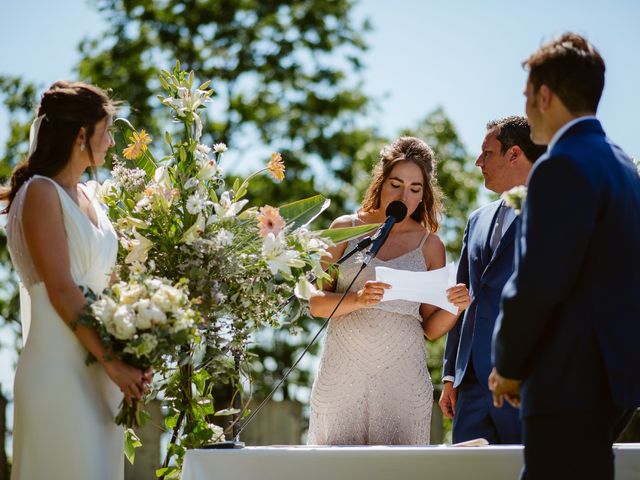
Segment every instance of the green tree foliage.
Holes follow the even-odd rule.
[[[310,158],[329,183],[350,181],[344,169],[358,148],[361,135],[355,121],[366,111],[368,101],[357,80],[362,67],[360,57],[366,47],[362,35],[368,28],[367,24],[355,26],[351,16],[353,0],[324,1],[320,0],[260,1],[256,0],[163,0],[97,0],[96,4],[108,22],[108,31],[80,44],[83,58],[79,66],[80,76],[94,83],[112,88],[115,98],[125,99],[130,106],[127,114],[132,124],[157,134],[156,70],[158,66],[171,66],[177,58],[186,69],[193,69],[201,79],[213,79],[216,96],[205,123],[205,137],[216,142],[225,142],[238,152],[260,145],[285,153],[288,180],[286,189],[264,186],[270,202],[275,203],[310,195],[316,186],[311,179]]]
[[[9,117],[9,134],[0,161],[0,181],[4,184],[9,177],[14,166],[25,158],[28,147],[27,143],[29,128],[36,102],[37,86],[14,76],[0,76],[0,98]],[[17,280],[11,264],[7,247],[6,233],[3,227],[0,231],[0,291],[0,321],[5,324],[10,323],[15,325],[19,320],[19,293]]]
[[[480,171],[474,165],[474,159],[466,150],[460,139],[455,127],[442,108],[438,108],[428,114],[416,127],[402,129],[399,135],[415,136],[425,141],[434,151],[437,164],[436,177],[445,197],[444,203],[445,213],[439,234],[445,243],[450,258],[457,259],[460,255],[463,233],[469,213],[477,207],[478,191],[482,178]],[[349,192],[351,198],[360,201],[370,181],[370,173],[378,160],[378,155],[383,145],[394,140],[371,136],[363,141],[351,168],[352,186]]]

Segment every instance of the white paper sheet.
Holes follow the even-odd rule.
[[[458,309],[447,300],[446,289],[456,284],[456,265],[452,262],[445,267],[430,271],[418,272],[394,269],[386,267],[375,267],[376,280],[382,282],[390,284],[393,288],[385,290],[382,301],[405,300],[434,305],[452,313],[457,313]]]

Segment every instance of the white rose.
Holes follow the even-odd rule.
[[[137,283],[132,285],[128,285],[120,290],[120,301],[125,304],[130,305],[137,301],[145,292],[145,287]]]
[[[107,297],[104,297],[92,303],[91,308],[94,315],[101,321],[106,325],[107,323],[111,322],[117,306],[115,302],[111,298]]]
[[[154,294],[150,300],[157,305],[162,311],[166,312],[174,310],[183,300],[183,293],[178,289],[169,285],[162,285]]]
[[[137,303],[136,307],[138,314],[136,318],[136,328],[143,330],[148,329],[155,325],[164,323],[167,319],[166,314],[147,299],[144,299]]]
[[[116,310],[113,316],[112,321],[106,324],[107,330],[112,335],[121,340],[127,340],[132,338],[136,334],[135,319],[135,313],[133,309],[127,305],[121,305]]]

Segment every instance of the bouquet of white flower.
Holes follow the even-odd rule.
[[[166,279],[138,275],[136,279],[131,278],[128,282],[118,282],[88,304],[80,316],[78,323],[95,328],[110,355],[142,370],[153,369],[164,370],[167,364],[179,362],[181,348],[197,339],[196,323],[197,315],[193,308],[184,282],[173,285]],[[123,401],[115,422],[130,428],[140,426],[143,412],[141,403],[135,400],[129,405]],[[96,360],[90,356],[88,362]]]

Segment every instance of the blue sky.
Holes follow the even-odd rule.
[[[569,29],[587,35],[599,49],[607,62],[607,82],[601,105],[600,116],[610,137],[635,157],[640,156],[640,137],[636,117],[640,107],[638,80],[640,76],[640,2],[632,0],[540,0],[533,2],[494,0],[477,1],[469,0],[361,0],[355,9],[355,19],[370,18],[375,30],[368,35],[369,50],[364,58],[367,68],[364,74],[365,91],[380,99],[381,109],[367,119],[392,137],[400,128],[412,126],[434,108],[441,105],[453,120],[468,150],[475,154],[479,150],[486,122],[496,117],[523,113],[524,105],[522,91],[526,76],[519,63],[544,40]],[[82,37],[99,35],[105,24],[88,0],[64,0],[58,3],[39,0],[3,1],[3,14],[0,19],[0,73],[21,75],[46,86],[59,78],[72,78],[72,69],[79,57],[76,46]],[[0,142],[6,138],[6,113],[0,110]]]
[[[367,36],[370,49],[363,58],[367,68],[364,74],[366,92],[380,99],[381,109],[367,120],[391,137],[400,129],[412,126],[434,108],[442,106],[452,119],[470,153],[477,154],[485,131],[486,122],[494,118],[524,112],[524,98],[522,94],[526,76],[519,63],[543,41],[566,30],[573,30],[585,35],[598,47],[607,64],[607,80],[599,114],[610,137],[633,156],[640,157],[640,132],[637,115],[640,110],[640,2],[636,0],[540,0],[533,2],[487,0],[483,1],[441,0],[362,0],[356,8],[355,19],[370,18],[375,29]],[[72,78],[72,68],[79,58],[77,44],[83,37],[99,35],[105,23],[87,0],[63,0],[56,2],[41,0],[3,1],[0,19],[0,74],[19,75],[45,86],[60,78]],[[7,393],[11,384],[10,362],[0,348],[0,382]],[[0,146],[7,137],[7,113],[0,109]]]

